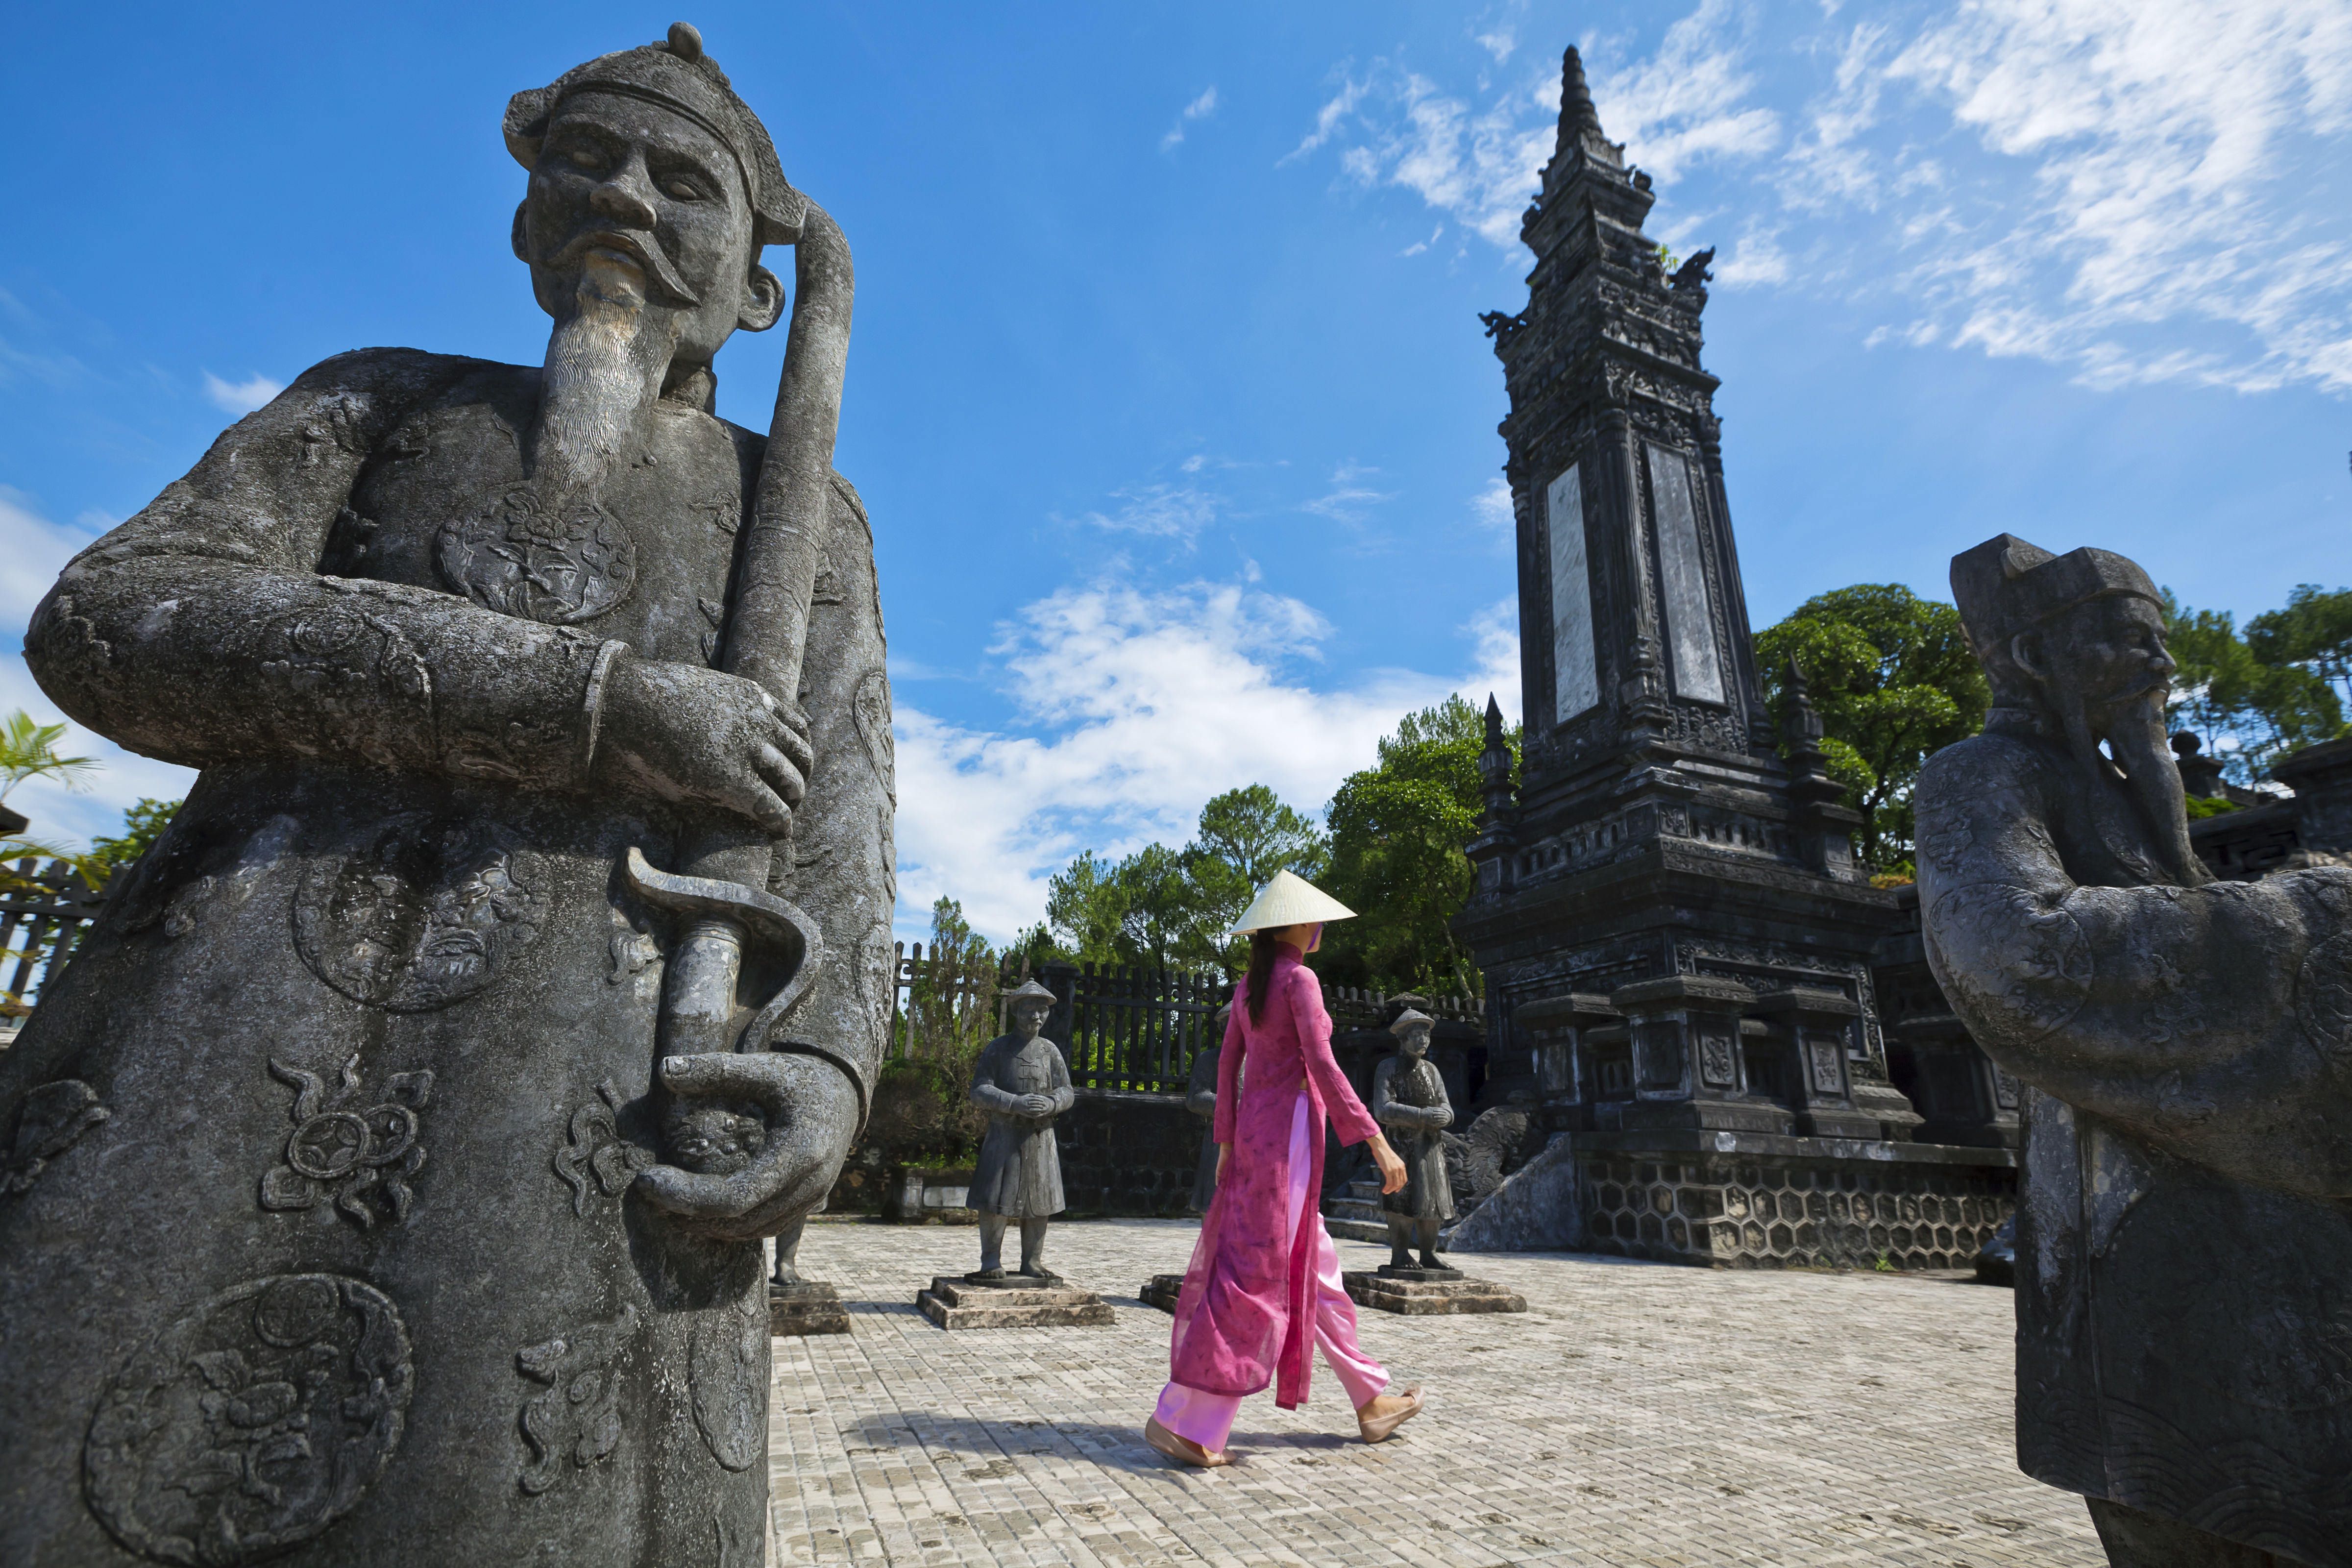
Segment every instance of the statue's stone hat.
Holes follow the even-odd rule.
[[[504,112],[503,133],[509,153],[526,168],[535,167],[549,124],[564,98],[593,89],[654,102],[699,125],[730,149],[740,168],[755,220],[755,244],[792,244],[799,239],[808,206],[807,199],[785,180],[768,134],[758,118],[732,89],[728,78],[703,50],[699,32],[683,22],[671,26],[667,40],[604,55],[573,68],[547,87],[514,93]]]
[[[1019,987],[1003,994],[1003,998],[1009,1005],[1026,1000],[1042,1000],[1049,1005],[1057,1005],[1060,1000],[1055,994],[1032,978]]]
[[[1290,871],[1277,871],[1234,925],[1231,934],[1238,936],[1263,930],[1278,929],[1299,924],[1325,922],[1354,918],[1355,912]]]
[[[1401,1039],[1414,1027],[1433,1027],[1435,1020],[1428,1015],[1408,1007],[1389,1026],[1390,1031]]]
[[[1953,558],[1949,575],[1956,604],[1968,632],[1980,653],[2073,607],[2098,597],[2119,595],[2136,596],[2161,605],[2161,594],[2143,569],[2124,555],[2086,546],[2059,556],[2004,532]]]

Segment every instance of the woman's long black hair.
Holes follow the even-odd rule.
[[[1250,1020],[1254,1026],[1262,1022],[1262,1015],[1272,977],[1276,958],[1281,945],[1271,931],[1263,930],[1250,932],[1250,955],[1247,972],[1247,1009]]]

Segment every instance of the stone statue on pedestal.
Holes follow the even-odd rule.
[[[601,57],[508,102],[503,142],[528,174],[510,242],[553,329],[538,366],[383,348],[331,357],[224,435],[191,472],[72,562],[30,620],[26,661],[63,710],[132,750],[203,770],[167,833],[130,872],[0,1067],[0,1142],[44,1152],[0,1196],[0,1561],[75,1567],[150,1561],[318,1568],[445,1563],[758,1564],[765,1531],[769,1342],[760,1247],[819,1205],[860,1123],[891,1005],[892,763],[889,690],[866,514],[831,465],[853,290],[848,249],[834,223],[785,181],[761,124],[683,23],[662,42]],[[795,247],[793,322],[773,426],[765,437],[713,416],[714,356],[730,336],[780,321],[786,289],[760,261],[765,245]]]
[[[1054,1122],[1074,1104],[1075,1095],[1060,1047],[1041,1036],[1044,1021],[1058,999],[1034,979],[1008,995],[1015,1030],[989,1042],[979,1057],[970,1097],[990,1118],[970,1193],[970,1205],[980,1215],[982,1268],[967,1278],[978,1284],[1006,1279],[1001,1255],[1008,1220],[1018,1219],[1021,1237],[1020,1278],[1056,1281],[1041,1258],[1049,1219],[1066,1207]]]
[[[1435,1247],[1439,1229],[1454,1214],[1446,1171],[1444,1132],[1454,1118],[1441,1074],[1427,1058],[1434,1020],[1409,1007],[1389,1026],[1399,1040],[1400,1054],[1383,1059],[1375,1069],[1371,1110],[1409,1173],[1406,1186],[1381,1198],[1392,1248],[1391,1268],[1452,1272],[1437,1258]]]
[[[1982,733],[1932,757],[1916,784],[1918,878],[1927,956],[1953,1007],[1999,1066],[2027,1083],[2023,1194],[2015,1239],[2019,1456],[2029,1475],[2084,1495],[2113,1563],[2138,1568],[2352,1563],[2352,871],[2305,868],[2251,882],[2214,882],[2193,851],[2163,717],[2172,676],[2160,593],[2132,561],[2092,548],[2057,556],[2003,534],[1954,559],[1951,585],[1994,700]]]
[[[1196,1055],[1189,1076],[1186,1108],[1204,1123],[1195,1184],[1189,1205],[1194,1212],[1205,1214],[1215,1194],[1216,1185],[1217,1144],[1213,1133],[1217,1084],[1222,1055],[1222,1042],[1231,1016],[1231,1003],[1220,1008],[1214,1019],[1214,1043]]]

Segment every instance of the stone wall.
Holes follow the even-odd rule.
[[[1185,1109],[1183,1095],[1081,1089],[1072,1109],[1057,1124],[1064,1187],[1072,1214],[1181,1216],[1187,1214],[1198,1165],[1201,1140],[1208,1125]]]

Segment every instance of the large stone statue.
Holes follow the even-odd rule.
[[[1076,1101],[1070,1077],[1059,1046],[1041,1035],[1045,1016],[1057,1003],[1054,993],[1033,979],[1008,994],[1014,1029],[984,1046],[977,1062],[970,1098],[989,1118],[970,1194],[970,1205],[980,1215],[982,1268],[969,1278],[979,1283],[1004,1279],[1001,1253],[1009,1218],[1019,1220],[1021,1241],[1019,1276],[1026,1279],[1059,1280],[1041,1260],[1050,1218],[1066,1207],[1054,1122]]]
[[[1435,1252],[1438,1231],[1454,1215],[1443,1134],[1454,1119],[1449,1099],[1436,1067],[1427,1059],[1434,1020],[1408,1007],[1389,1026],[1399,1041],[1399,1054],[1384,1058],[1374,1070],[1372,1112],[1409,1172],[1405,1186],[1381,1198],[1390,1234],[1393,1268],[1444,1269]],[[1418,1247],[1417,1264],[1411,1249]]]
[[[2352,872],[2304,869],[2248,883],[2210,881],[2191,848],[2163,717],[2171,676],[2158,589],[2128,559],[2088,548],[2056,557],[2005,534],[1955,558],[1952,589],[1994,696],[1983,733],[1933,757],[1917,784],[1917,860],[1927,957],[1956,1010],[2000,1066],[2029,1083],[2024,1192],[2017,1234],[2019,1450],[2026,1472],[2084,1495],[2116,1564],[2352,1563]]]
[[[505,143],[530,174],[511,239],[553,328],[543,366],[379,349],[330,358],[222,437],[192,472],[72,563],[32,618],[26,657],[64,710],[135,751],[203,770],[166,836],[127,878],[0,1068],[0,1138],[47,1151],[0,1205],[0,1563],[98,1564],[757,1564],[763,1550],[768,1352],[760,1245],[818,1206],[859,1123],[890,1005],[891,706],[866,518],[830,464],[850,309],[849,253],[832,222],[785,182],[761,125],[683,24],[665,42],[604,56],[507,105]],[[732,332],[776,323],[786,296],[761,250],[797,247],[790,350],[769,437],[714,418],[712,358]]]

